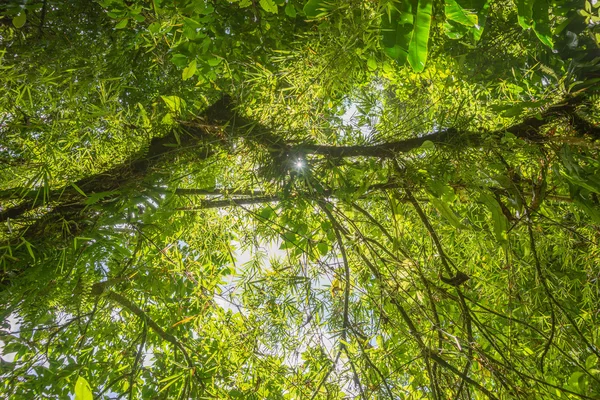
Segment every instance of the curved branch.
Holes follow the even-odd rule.
[[[146,323],[148,327],[154,331],[160,338],[172,344],[181,351],[189,366],[193,365],[193,362],[183,344],[175,337],[164,330],[137,305],[122,295],[107,288],[115,282],[105,281],[103,282],[99,282],[92,285],[92,294],[97,295],[105,294],[107,298],[113,301],[128,310]]]

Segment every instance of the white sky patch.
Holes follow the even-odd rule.
[[[6,333],[17,332],[11,335],[18,337],[20,337],[20,333],[18,331],[20,330],[21,324],[17,315],[13,313],[14,314],[10,314],[6,321],[8,322],[10,326],[8,332],[4,330],[0,330],[1,333]],[[2,340],[0,340],[0,359],[6,362],[14,362],[15,355],[17,354],[16,352],[10,353],[4,353],[5,342]]]
[[[375,132],[375,126],[377,122],[377,118],[371,118],[368,124],[361,124],[359,120],[360,113],[355,103],[350,103],[349,107],[346,109],[345,113],[341,116],[344,125],[349,126],[356,130],[360,132],[362,138],[369,139],[373,137]],[[340,130],[339,133],[342,138],[345,134],[343,130]]]
[[[146,349],[143,355],[143,357],[142,366],[146,368],[151,368],[153,367],[155,362],[154,350],[153,348],[149,348],[147,349]]]
[[[228,310],[234,313],[243,312],[243,309],[239,306],[237,298],[240,293],[243,289],[238,287],[240,280],[239,275],[253,260],[257,256],[263,256],[262,264],[266,270],[271,267],[271,260],[285,258],[287,255],[286,251],[280,249],[281,241],[274,241],[267,243],[262,243],[257,246],[245,249],[241,249],[240,243],[235,240],[231,242],[232,254],[235,260],[235,265],[236,269],[233,273],[226,277],[226,282],[220,286],[222,292],[214,297],[215,303],[225,310]]]

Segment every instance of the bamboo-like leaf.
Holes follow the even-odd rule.
[[[194,319],[196,317],[194,316],[189,316],[191,317],[187,317],[179,321],[172,325],[172,327],[174,327],[181,324],[184,324]]]
[[[448,222],[453,226],[458,229],[462,229],[466,227],[460,222],[460,221],[453,211],[447,203],[437,198],[430,196],[430,201],[433,205]]]
[[[489,194],[481,194],[480,200],[488,209],[491,212],[493,221],[494,235],[497,241],[502,244],[506,244],[507,240],[508,221],[506,217],[502,212],[501,208],[497,201]]]
[[[87,197],[87,196],[83,190],[73,182],[72,181],[71,185],[78,193],[85,197]]]
[[[414,71],[419,72],[423,71],[427,60],[429,35],[430,31],[432,14],[432,0],[419,0],[417,8],[415,21],[413,29],[413,33],[409,47],[408,54],[408,60]]]

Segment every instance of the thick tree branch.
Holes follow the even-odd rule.
[[[5,198],[19,198],[23,200],[17,205],[0,211],[0,222],[4,222],[10,219],[18,218],[27,212],[50,201],[57,201],[61,204],[77,202],[84,199],[78,188],[87,195],[95,193],[113,191],[141,181],[148,173],[152,167],[176,157],[182,150],[196,150],[199,158],[206,158],[212,154],[209,148],[201,145],[201,140],[214,137],[213,131],[220,128],[208,124],[201,127],[188,127],[187,132],[182,133],[174,129],[166,136],[153,138],[147,148],[141,153],[133,156],[128,160],[102,173],[80,179],[72,184],[53,190],[45,194],[48,201],[43,201],[42,189],[36,190],[3,190],[0,194]],[[223,107],[218,101],[214,106],[208,109],[206,115],[212,115],[214,107]]]

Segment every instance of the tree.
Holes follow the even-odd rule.
[[[331,1],[316,0],[126,1],[71,2],[48,0],[10,2],[0,7],[1,64],[0,136],[1,304],[1,392],[8,398],[185,398],[289,398],[430,399],[596,398],[600,396],[598,300],[600,193],[597,5],[587,2],[429,0]]]

